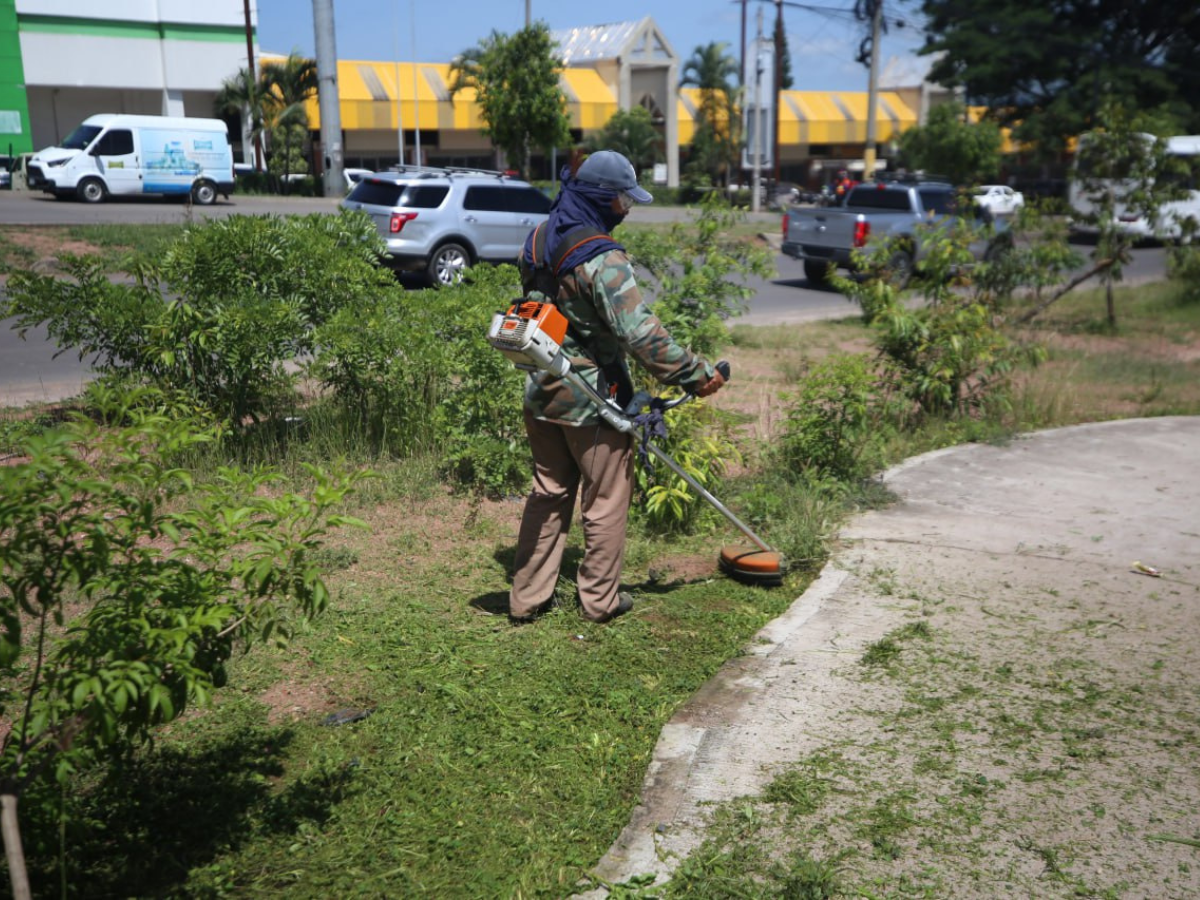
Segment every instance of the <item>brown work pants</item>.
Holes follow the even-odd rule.
[[[604,425],[570,427],[539,420],[526,410],[525,421],[534,462],[533,485],[525,506],[518,538],[513,585],[510,594],[510,614],[525,618],[553,598],[577,495],[582,485],[581,509],[586,551],[576,577],[583,617],[593,620],[605,620],[618,605],[618,591],[625,547],[627,520],[633,487],[633,444],[631,436]]]

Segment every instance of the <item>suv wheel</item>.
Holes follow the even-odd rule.
[[[437,248],[430,258],[427,268],[427,277],[431,284],[438,285],[450,285],[457,284],[463,278],[463,270],[470,265],[470,258],[466,249],[458,243],[446,243]]]

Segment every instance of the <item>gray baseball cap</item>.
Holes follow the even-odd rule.
[[[650,203],[653,199],[652,195],[638,185],[635,169],[630,161],[618,151],[602,150],[593,153],[587,157],[575,174],[578,180],[602,187],[625,192],[638,203]]]

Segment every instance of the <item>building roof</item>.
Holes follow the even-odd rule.
[[[564,63],[569,66],[605,59],[617,59],[647,20],[643,20],[572,28],[552,31],[551,38],[557,45]]]

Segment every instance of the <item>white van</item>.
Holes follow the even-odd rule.
[[[1114,227],[1117,231],[1138,240],[1147,239],[1192,241],[1196,237],[1183,227],[1189,218],[1200,226],[1200,181],[1196,176],[1197,164],[1200,160],[1200,135],[1184,135],[1161,138],[1167,156],[1187,162],[1182,168],[1187,174],[1172,173],[1167,176],[1179,192],[1179,199],[1163,202],[1148,219],[1131,199],[1141,187],[1136,181],[1095,177],[1089,172],[1086,151],[1089,134],[1080,136],[1069,184],[1068,203],[1077,216],[1071,222],[1072,231],[1083,234],[1096,234],[1100,229],[1094,220],[1098,213],[1096,201],[1111,191],[1113,198]],[[1146,144],[1145,157],[1150,158],[1150,147],[1156,139],[1152,134],[1139,134]]]
[[[70,134],[61,146],[40,150],[27,165],[28,187],[64,197],[73,197],[96,204],[110,195],[163,194],[190,197],[195,204],[211,205],[219,193],[228,198],[234,183],[232,151],[224,121],[211,119],[114,114],[100,114],[89,117]]]

